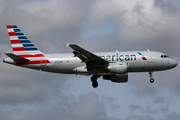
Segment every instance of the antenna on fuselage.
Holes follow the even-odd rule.
[[[150,51],[148,48],[147,51]]]

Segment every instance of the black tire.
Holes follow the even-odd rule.
[[[153,83],[154,81],[153,77],[152,79],[151,77],[150,82]]]
[[[95,89],[96,88],[98,87],[98,82],[93,82],[92,85]]]

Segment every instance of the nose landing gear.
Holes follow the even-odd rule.
[[[154,81],[154,79],[152,78],[150,78],[150,82],[153,83]]]
[[[150,81],[152,84],[154,81],[155,80],[151,77],[153,76],[151,71],[150,73],[149,71]]]

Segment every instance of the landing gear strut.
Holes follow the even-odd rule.
[[[94,88],[97,88],[98,86],[97,78],[101,77],[99,76],[94,75],[94,76],[91,77],[92,85]]]
[[[150,81],[152,84],[154,81],[155,80],[151,77],[153,76],[151,71],[150,73],[149,71]]]

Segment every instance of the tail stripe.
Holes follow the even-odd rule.
[[[11,40],[11,44],[17,44],[22,42],[19,40]]]
[[[14,32],[22,32],[18,29],[14,29]]]
[[[32,43],[28,40],[22,40],[16,39],[12,39],[11,42],[11,44],[16,44],[23,43],[27,44],[28,43]]]
[[[31,43],[31,41],[27,40],[20,40],[22,44],[23,43]]]
[[[24,58],[39,57],[46,57],[42,54],[28,54],[26,55],[17,55]]]
[[[16,64],[20,66],[21,65],[28,65],[41,64],[49,64],[50,63],[49,60],[32,60],[34,61],[30,61],[26,62],[27,61],[22,61],[18,62],[20,61],[16,62]]]
[[[25,48],[26,51],[34,51],[39,49],[36,48],[31,48],[33,47],[29,48]]]
[[[24,47],[13,47],[13,50],[14,52],[19,51],[26,51]]]
[[[18,56],[26,59],[28,60],[21,61],[23,60],[19,61],[16,61],[16,65],[31,65],[46,64],[50,64],[50,61],[46,59],[45,55],[43,55],[43,53],[38,50],[34,45],[23,33],[16,25],[7,25],[8,35],[9,33],[10,40],[12,47],[13,51],[17,57]]]
[[[10,36],[10,40],[18,40],[18,36]]]
[[[27,44],[21,44],[25,47],[32,46],[35,46],[31,43]]]
[[[31,42],[22,32],[16,25],[7,25],[8,32],[12,46],[14,52],[27,51],[38,51],[38,50]]]
[[[23,47],[23,45],[21,44],[12,44],[13,49],[15,47]]]
[[[17,36],[15,32],[9,32],[9,36]]]

